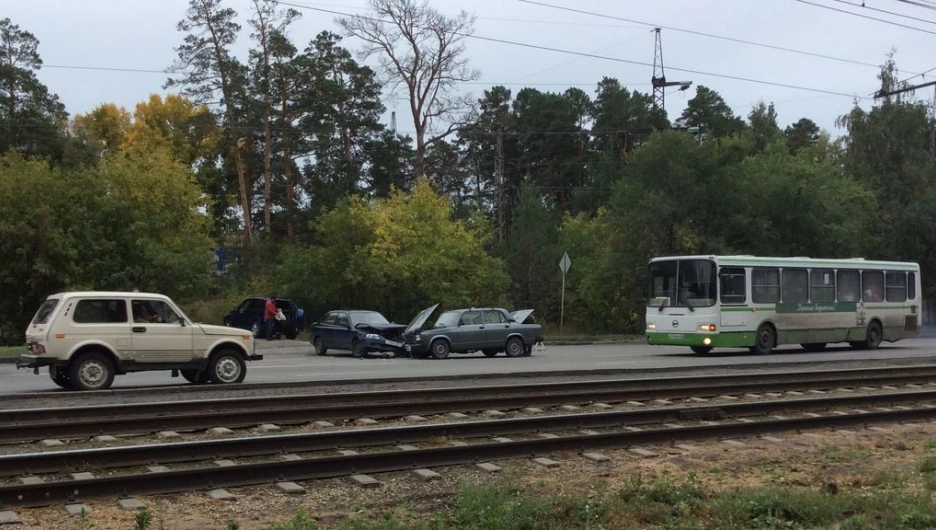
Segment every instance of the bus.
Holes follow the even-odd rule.
[[[769,354],[779,345],[798,344],[808,351],[817,352],[834,343],[847,343],[858,349],[875,349],[884,341],[892,342],[917,335],[921,326],[922,296],[920,269],[917,263],[866,260],[862,258],[840,259],[814,259],[803,257],[710,256],[659,257],[650,260],[647,271],[648,297],[646,316],[646,339],[649,345],[688,346],[695,354],[706,355],[715,348],[747,348],[755,354]]]

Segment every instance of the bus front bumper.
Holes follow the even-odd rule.
[[[647,343],[651,345],[686,346],[710,347],[715,348],[738,348],[754,346],[755,332],[703,333],[646,332]]]

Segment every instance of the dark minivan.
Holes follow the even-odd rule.
[[[255,338],[265,338],[264,315],[265,306],[267,298],[259,297],[252,297],[245,300],[225,316],[223,322],[225,326],[233,327],[250,330]],[[275,298],[276,307],[281,309],[286,318],[284,321],[276,321],[273,332],[274,336],[281,335],[289,339],[295,339],[302,325],[304,311],[297,307],[295,303],[287,299]]]

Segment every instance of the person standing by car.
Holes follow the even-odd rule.
[[[265,304],[264,318],[264,322],[266,330],[266,336],[267,340],[272,341],[274,337],[273,333],[276,320],[277,308],[272,294],[267,300]]]

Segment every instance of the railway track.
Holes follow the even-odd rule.
[[[172,444],[0,456],[0,470],[5,475],[49,473],[59,475],[85,468],[127,468],[146,464],[202,461],[226,456],[244,458],[285,452],[294,457],[286,461],[274,460],[213,467],[201,467],[70,480],[54,477],[52,481],[32,484],[0,485],[0,503],[13,506],[38,506],[79,501],[92,498],[132,494],[156,494],[339,477],[354,474],[399,471],[549,455],[561,451],[585,451],[604,448],[622,448],[694,439],[747,437],[798,429],[842,427],[873,423],[936,419],[936,391],[919,391],[693,406],[457,423],[178,443]],[[382,449],[361,454],[321,454],[339,447],[380,447],[401,443],[419,443],[430,447]],[[551,431],[550,436],[521,440],[487,441],[488,437],[518,434],[528,436]],[[458,446],[437,447],[441,438],[460,438]],[[794,410],[797,417],[767,416]],[[854,407],[879,407],[872,410],[856,410]],[[670,420],[693,424],[664,424]],[[303,458],[293,453],[312,453]],[[584,432],[580,429],[604,429]]]
[[[337,420],[361,418],[382,418],[445,413],[614,402],[700,398],[724,395],[735,396],[752,393],[764,393],[912,384],[932,384],[936,379],[936,365],[906,367],[824,371],[622,380],[585,381],[520,385],[458,387],[347,393],[313,394],[91,406],[0,410],[0,444],[50,438],[80,438],[106,434],[150,433],[160,431],[188,431],[217,427],[240,428],[263,424],[296,425],[318,420]]]

